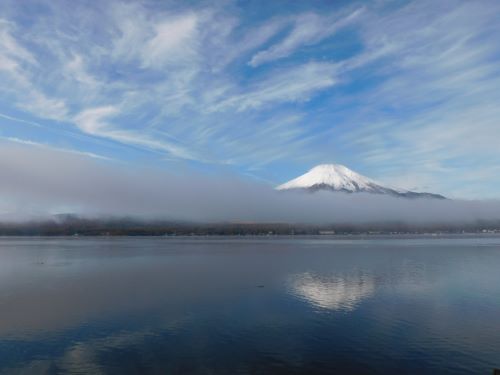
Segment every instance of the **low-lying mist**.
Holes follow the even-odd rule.
[[[312,194],[276,191],[270,186],[228,175],[210,176],[191,173],[168,172],[162,169],[149,169],[36,146],[2,142],[0,146],[0,221],[19,221],[45,217],[57,213],[73,213],[89,218],[112,217],[130,217],[149,220],[177,220],[199,222],[245,222],[324,223],[349,222],[354,223],[377,222],[438,223],[471,222],[479,220],[500,220],[500,201],[474,201],[419,199],[411,200],[379,195],[320,192]]]

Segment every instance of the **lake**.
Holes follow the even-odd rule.
[[[500,236],[479,236],[358,238],[318,237],[138,238],[122,237],[78,238],[0,238],[0,374],[444,374],[491,374],[494,367],[500,367]]]

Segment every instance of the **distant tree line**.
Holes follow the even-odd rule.
[[[465,223],[448,223],[414,224],[399,222],[356,223],[316,224],[258,223],[237,223],[233,222],[217,223],[200,223],[165,221],[158,220],[152,221],[123,218],[101,219],[86,219],[70,215],[52,219],[24,222],[10,223],[6,222],[0,223],[0,235],[5,236],[132,236],[160,236],[213,235],[231,236],[244,235],[322,235],[380,234],[459,233],[500,233],[500,221],[480,221]]]

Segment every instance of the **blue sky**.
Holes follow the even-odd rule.
[[[299,1],[27,1],[5,0],[0,3],[0,136],[3,143],[21,143],[28,147],[43,147],[137,168],[152,166],[169,171],[195,170],[204,173],[234,173],[269,184],[279,184],[320,163],[340,163],[387,184],[464,198],[500,198],[500,1]]]

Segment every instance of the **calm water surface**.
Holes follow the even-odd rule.
[[[272,238],[0,238],[0,374],[491,374],[494,367],[500,367],[500,237],[471,237],[391,239]]]

